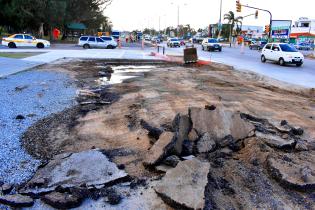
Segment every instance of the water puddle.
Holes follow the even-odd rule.
[[[157,66],[137,66],[128,65],[124,66],[113,66],[112,68],[114,71],[114,73],[107,75],[109,76],[102,77],[99,79],[97,81],[98,84],[103,86],[108,85],[118,84],[121,83],[126,80],[135,78],[139,77],[143,77],[145,72],[147,72],[152,71],[152,70],[157,68]],[[103,69],[105,67],[103,66],[102,66]],[[101,69],[101,66],[99,66],[100,68]]]

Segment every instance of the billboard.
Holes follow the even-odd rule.
[[[289,39],[291,31],[292,20],[273,20],[272,23],[271,32],[272,38],[278,38],[285,39]]]

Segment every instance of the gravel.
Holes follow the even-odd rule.
[[[20,184],[30,179],[35,172],[40,163],[40,161],[33,158],[22,148],[20,140],[21,136],[27,129],[30,126],[38,120],[47,116],[53,113],[61,111],[75,104],[76,89],[74,83],[67,74],[45,71],[40,71],[32,70],[7,77],[0,80],[0,164],[0,181],[12,184]]]

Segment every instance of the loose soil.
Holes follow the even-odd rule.
[[[79,152],[95,148],[103,149],[116,164],[123,164],[127,173],[133,177],[151,177],[156,174],[144,168],[143,164],[146,152],[155,140],[150,138],[147,131],[141,125],[142,120],[155,127],[169,129],[174,118],[177,113],[187,114],[188,107],[204,107],[208,105],[223,106],[228,109],[250,114],[260,118],[264,118],[275,124],[279,124],[281,120],[287,120],[290,124],[304,129],[303,138],[311,143],[315,142],[315,90],[297,87],[264,78],[248,72],[238,72],[229,67],[215,64],[204,66],[192,65],[184,66],[179,64],[157,63],[155,68],[139,77],[126,80],[122,83],[110,86],[102,91],[102,99],[112,103],[108,105],[93,105],[83,106],[79,105],[41,120],[31,127],[23,136],[23,144],[29,153],[37,158],[47,160],[57,154],[68,152]],[[205,193],[208,197],[206,201],[208,208],[214,207],[231,208],[273,208],[277,207],[290,208],[314,208],[315,195],[285,189],[269,176],[264,164],[269,154],[283,153],[262,145],[253,138],[248,140],[245,147],[231,157],[218,159],[212,164],[213,172],[208,175],[209,182]],[[96,81],[99,77],[100,66],[110,65],[117,65],[116,61],[88,60],[72,60],[65,62],[59,62],[39,67],[43,70],[66,72],[74,78],[79,88],[92,88],[98,85]],[[143,65],[143,63],[132,63],[128,61],[121,61],[125,65]]]

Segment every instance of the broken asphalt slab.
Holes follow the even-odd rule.
[[[57,187],[68,188],[84,186],[91,187],[104,187],[124,179],[128,176],[126,172],[117,168],[116,164],[110,161],[102,151],[96,149],[77,153],[71,153],[58,155],[45,166],[39,169],[31,180],[27,184],[24,193],[29,193],[34,194],[48,192],[55,190]]]
[[[209,172],[210,166],[210,162],[202,162],[195,158],[194,159],[185,161],[179,162],[176,168],[168,170],[165,175],[162,179],[154,188],[158,195],[167,203],[175,208],[192,209],[203,209],[205,203],[204,192],[208,181],[207,176]]]
[[[315,155],[313,151],[309,151],[311,152],[289,153],[283,154],[278,156],[270,155],[267,159],[267,168],[271,176],[281,184],[285,187],[301,191],[315,191],[315,168],[314,170],[315,162]]]
[[[228,110],[221,108],[217,108],[214,110],[209,110],[201,108],[196,108],[192,107],[194,108],[189,108],[189,115],[193,124],[193,128],[197,131],[198,135],[202,135],[207,132],[220,145],[220,141],[229,136],[233,137],[235,141],[247,138],[252,131],[254,130],[254,126],[250,123],[242,119],[239,113],[232,112]]]

